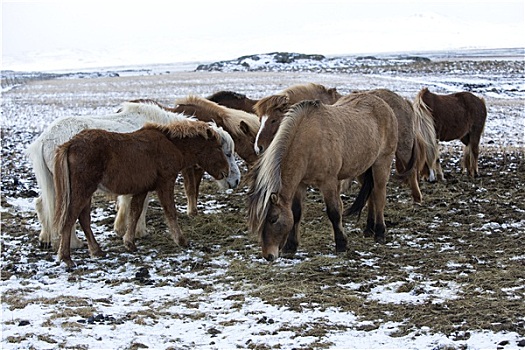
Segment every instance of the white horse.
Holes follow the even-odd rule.
[[[53,178],[54,159],[56,148],[84,129],[102,129],[114,132],[131,132],[139,129],[148,122],[166,124],[172,121],[186,119],[191,117],[181,114],[167,111],[154,104],[146,103],[127,102],[122,104],[118,112],[114,114],[98,116],[65,117],[56,120],[27,148],[26,152],[32,162],[37,182],[42,192],[35,203],[38,218],[42,226],[39,238],[40,242],[47,245],[52,244],[56,249],[60,236],[53,229],[53,218],[55,210],[55,194]],[[120,196],[117,207],[118,211],[113,228],[119,235],[123,235],[126,231],[129,208],[132,199],[127,196]],[[223,151],[229,156],[230,170],[230,175],[240,177],[240,172],[235,160],[234,145],[227,140],[223,140]],[[145,216],[148,198],[147,198],[136,229],[136,237],[143,237],[147,235]],[[76,235],[74,226],[71,233],[71,248],[80,248],[84,244]],[[234,187],[238,184],[230,184],[230,187]]]

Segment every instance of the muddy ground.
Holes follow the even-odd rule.
[[[421,206],[412,204],[408,188],[392,178],[389,184],[386,210],[387,244],[380,245],[363,236],[364,219],[345,218],[345,226],[349,241],[349,252],[336,255],[330,225],[319,193],[313,188],[306,198],[299,251],[293,259],[282,258],[272,265],[261,259],[257,238],[247,232],[245,202],[246,186],[227,192],[219,192],[216,185],[208,179],[201,184],[200,215],[192,218],[185,215],[182,186],[178,186],[175,198],[180,210],[179,223],[191,242],[187,251],[175,246],[167,233],[159,203],[153,197],[147,219],[150,236],[137,241],[138,253],[126,253],[120,238],[111,231],[115,203],[97,194],[94,206],[105,213],[95,224],[104,228],[98,242],[107,253],[105,258],[90,258],[86,248],[75,251],[71,255],[78,266],[67,275],[70,283],[101,283],[111,286],[131,282],[139,285],[184,287],[208,293],[217,281],[239,293],[232,296],[232,301],[241,305],[248,297],[258,297],[270,305],[283,306],[291,310],[336,308],[354,313],[361,322],[359,330],[372,331],[389,322],[400,324],[390,336],[395,337],[441,332],[454,341],[468,340],[471,333],[480,331],[515,332],[525,338],[525,256],[523,246],[525,223],[525,165],[523,148],[518,146],[502,146],[498,141],[482,145],[478,178],[472,180],[460,171],[462,148],[458,142],[442,146],[442,161],[446,182],[421,184],[424,201]],[[34,212],[19,210],[12,198],[33,200],[39,191],[30,167],[21,152],[39,132],[39,124],[69,112],[81,114],[113,110],[122,101],[141,95],[140,80],[149,87],[141,97],[155,98],[154,77],[145,77],[133,84],[131,79],[118,80],[104,79],[34,82],[8,92],[9,99],[3,102],[5,122],[2,131],[2,299],[9,309],[23,308],[35,298],[21,298],[18,290],[8,288],[11,277],[30,279],[37,274],[45,274],[49,279],[66,272],[63,265],[57,265],[54,251],[40,247],[38,239],[39,227]],[[290,75],[289,79],[277,82],[271,76],[260,74],[254,83],[244,82],[241,91],[255,97],[305,79],[320,80],[327,77],[316,75]],[[313,322],[306,327],[278,330],[291,332],[295,337],[311,336],[315,339],[306,348],[330,347],[323,337],[328,333],[351,326],[327,322]],[[177,76],[156,77],[160,89],[157,100],[168,103],[192,88],[191,78],[174,82]],[[196,93],[206,95],[223,86],[232,90],[241,77],[237,75],[220,75],[217,82],[208,83],[218,76],[208,72],[210,78],[192,77]],[[79,298],[64,304],[64,309],[49,316],[49,321],[67,318],[67,310],[75,310],[77,316],[86,319],[97,313],[97,304],[111,301],[89,301]],[[158,309],[147,315],[130,312],[115,319],[114,323],[147,319],[161,321],[163,313]],[[134,281],[111,273],[124,265],[136,272]],[[409,298],[402,301],[382,300],[379,289]],[[499,100],[494,102],[501,110],[516,108],[521,102]],[[355,184],[343,197],[346,206],[351,204],[358,188]],[[219,260],[228,260],[225,274],[215,275]],[[245,347],[270,348],[268,344],[247,341]],[[187,272],[198,273],[199,279],[176,277]],[[381,81],[359,81],[355,85],[381,85]],[[2,340],[12,344],[24,340],[22,336]],[[40,304],[57,303],[53,298],[41,297]],[[274,319],[261,315],[260,323],[273,323]],[[61,344],[57,339],[46,339],[49,344]],[[405,89],[414,94],[418,88],[410,86]],[[76,325],[62,324],[65,329],[75,329]],[[196,311],[194,318],[206,317]],[[41,270],[43,266],[52,267],[48,272]],[[88,107],[100,101],[97,108]],[[12,119],[20,116],[20,124]],[[217,208],[208,213],[210,206]]]

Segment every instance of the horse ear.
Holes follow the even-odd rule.
[[[278,194],[274,192],[275,193],[271,193],[270,198],[270,202],[271,200],[272,204],[277,205],[279,202],[279,198]]]
[[[248,135],[250,131],[248,126],[245,121],[241,121],[240,124],[240,128],[243,133]]]

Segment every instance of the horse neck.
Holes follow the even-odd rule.
[[[182,163],[183,167],[196,166],[202,156],[202,150],[206,147],[203,147],[203,143],[205,143],[205,139],[200,136],[195,137],[173,138],[169,139],[173,144],[179,151],[182,155]]]

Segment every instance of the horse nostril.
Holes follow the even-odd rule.
[[[273,254],[269,254],[265,257],[267,261],[271,262],[271,261],[275,260],[275,258]]]

